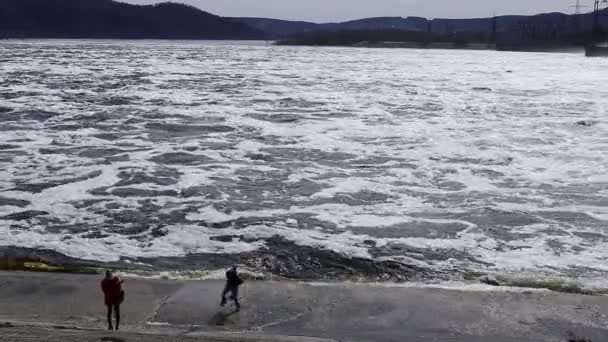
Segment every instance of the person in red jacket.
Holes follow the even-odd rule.
[[[122,289],[122,282],[118,277],[113,277],[112,271],[106,271],[105,277],[101,283],[101,288],[103,292],[105,304],[107,308],[107,313],[108,329],[113,330],[114,328],[112,324],[112,311],[114,311],[116,322],[115,328],[119,331],[120,317],[120,305],[124,299],[124,292]]]

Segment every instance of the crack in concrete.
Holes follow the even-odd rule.
[[[250,331],[255,331],[259,332],[266,328],[294,321],[299,319],[308,313],[309,312],[302,312],[287,318],[280,320],[278,320],[264,324],[248,329]]]
[[[151,315],[146,321],[147,324],[152,323],[157,323],[156,318],[161,309],[162,309],[175,294],[177,291],[173,293],[163,298],[163,299],[160,303],[152,313]]]

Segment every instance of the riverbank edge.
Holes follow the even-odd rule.
[[[64,263],[57,263],[46,260],[42,257],[14,257],[6,256],[0,256],[0,272],[23,272],[46,273],[101,275],[108,269],[133,277],[153,279],[178,280],[194,280],[215,279],[222,276],[222,269],[202,270],[152,270],[139,267],[135,265],[128,265],[117,263],[98,263],[87,261],[81,261],[76,259],[72,262]],[[548,290],[553,292],[597,296],[608,295],[608,289],[598,288],[590,289],[572,280],[558,277],[541,276],[516,276],[509,274],[493,274],[485,272],[466,270],[449,281],[444,279],[443,283],[452,282],[461,282],[463,286],[487,285],[499,288],[505,287],[540,290]],[[327,279],[293,279],[269,274],[265,274],[245,269],[243,273],[244,278],[250,280],[267,280],[302,281],[306,282],[325,281]],[[369,279],[356,278],[348,281],[364,284],[379,283]],[[407,284],[407,281],[397,282],[388,282],[384,284]]]

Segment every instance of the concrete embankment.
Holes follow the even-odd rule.
[[[126,279],[127,298],[122,308],[124,333],[117,334],[95,330],[105,328],[103,305],[99,288],[99,277],[87,275],[22,273],[0,273],[0,322],[11,323],[1,328],[0,341],[31,341],[34,336],[46,336],[48,341],[68,342],[73,341],[152,341],[262,341],[318,341],[322,339],[340,341],[451,341],[465,342],[486,341],[500,342],[515,341],[608,341],[608,297],[579,295],[550,292],[483,288],[475,290],[462,290],[421,287],[351,284],[317,284],[290,282],[246,282],[241,291],[243,310],[237,314],[229,308],[218,308],[219,297],[223,284],[219,281],[185,281]],[[172,336],[159,340],[158,335]]]

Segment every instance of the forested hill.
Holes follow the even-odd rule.
[[[326,30],[333,24],[320,24],[302,21],[292,21],[266,18],[244,17],[234,17],[233,20],[241,22],[266,33],[272,37],[285,37],[290,35],[317,31]]]
[[[321,32],[326,33],[348,31],[382,31],[393,30],[427,32],[438,34],[443,34],[455,32],[471,32],[486,33],[492,31],[494,20],[496,20],[496,28],[498,32],[514,33],[533,28],[539,30],[555,29],[561,31],[589,31],[594,21],[592,12],[576,16],[560,13],[545,13],[531,16],[521,15],[511,15],[499,16],[495,19],[490,17],[486,18],[458,19],[429,19],[418,17],[384,17],[368,18],[338,23],[325,23],[319,24],[307,22],[290,21],[262,18],[233,18],[277,38],[283,38],[298,34]],[[608,10],[603,10],[599,16],[599,22],[604,28],[608,28]]]
[[[211,14],[190,6],[173,3],[162,3],[154,5],[132,5],[109,0],[0,0],[0,38],[123,38],[174,39],[261,39],[265,37],[264,33],[243,23]]]

